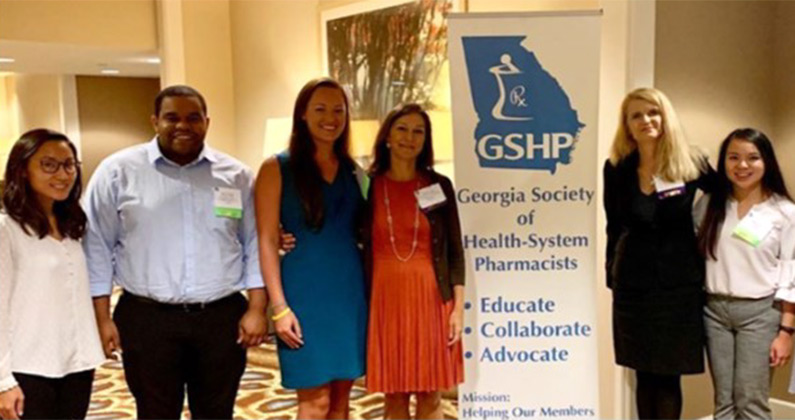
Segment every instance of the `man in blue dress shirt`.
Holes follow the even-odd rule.
[[[265,311],[267,300],[259,267],[252,187],[253,173],[240,162],[207,146],[204,141],[209,122],[205,100],[198,91],[186,86],[172,86],[158,93],[151,121],[157,136],[150,142],[125,149],[108,157],[99,165],[88,186],[85,205],[89,221],[84,243],[96,316],[105,353],[108,357],[123,350],[123,362],[127,383],[136,400],[138,418],[180,418],[186,390],[192,418],[232,418],[235,398],[246,360],[246,347],[261,345],[267,330]],[[111,319],[110,298],[113,281],[124,290]],[[248,302],[240,292],[248,290]]]

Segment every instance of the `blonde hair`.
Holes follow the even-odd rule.
[[[637,149],[637,141],[633,139],[627,126],[627,112],[628,104],[633,100],[641,100],[653,104],[659,108],[662,119],[662,135],[658,141],[656,150],[657,166],[655,173],[670,182],[681,181],[690,181],[698,178],[701,172],[705,156],[699,149],[690,146],[687,142],[678,118],[669,99],[659,90],[652,88],[638,88],[629,93],[624,99],[621,105],[620,119],[614,140],[611,147],[609,160],[615,166],[621,161]]]

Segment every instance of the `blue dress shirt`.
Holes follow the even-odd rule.
[[[238,161],[205,145],[199,157],[191,163],[182,167],[163,157],[156,138],[149,142],[122,150],[105,159],[94,173],[88,186],[84,204],[88,218],[88,229],[83,244],[88,265],[92,297],[110,295],[114,281],[128,292],[166,303],[198,303],[214,301],[244,289],[263,288],[263,280],[260,271],[252,189],[253,175],[249,168]],[[237,189],[241,192],[243,212],[241,219],[216,216],[214,199],[217,188]]]

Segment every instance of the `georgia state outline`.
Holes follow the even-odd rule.
[[[473,104],[479,120],[475,130],[475,150],[481,167],[547,170],[554,174],[558,164],[570,164],[574,147],[580,132],[585,126],[578,118],[577,111],[572,108],[570,99],[561,85],[540,63],[535,54],[521,45],[527,36],[469,36],[462,39]]]

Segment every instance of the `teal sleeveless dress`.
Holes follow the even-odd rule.
[[[354,173],[341,164],[333,183],[323,182],[324,223],[321,229],[314,231],[307,226],[289,162],[289,156],[285,153],[277,156],[281,170],[282,186],[280,217],[283,229],[296,236],[296,247],[281,260],[282,283],[287,302],[299,321],[303,336],[304,346],[293,350],[278,339],[278,351],[283,387],[290,389],[312,388],[337,380],[351,380],[362,376],[365,372],[367,319],[368,313],[361,255],[356,242],[357,219],[365,203]]]

